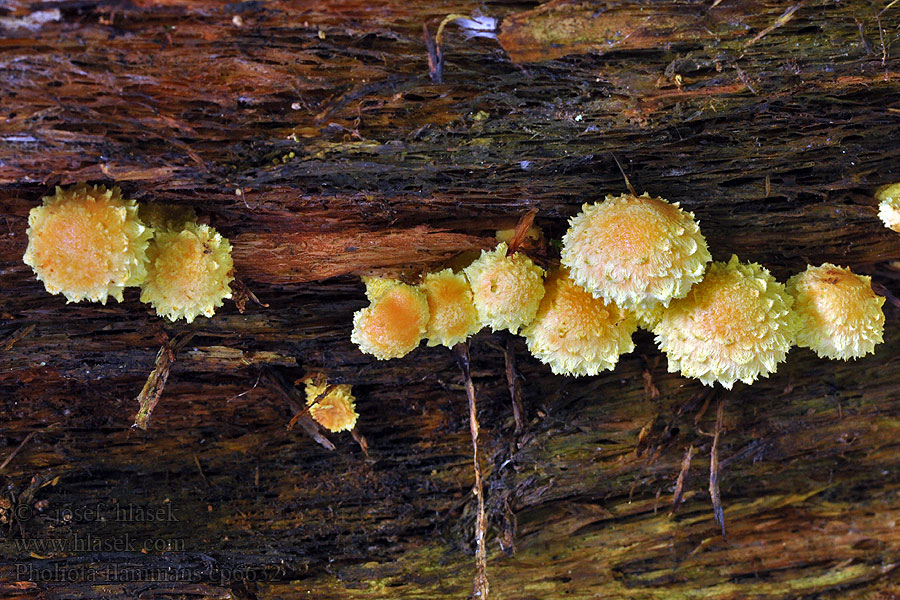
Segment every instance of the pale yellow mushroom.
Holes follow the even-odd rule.
[[[616,305],[594,297],[572,281],[565,270],[559,270],[548,276],[545,286],[546,291],[534,320],[522,332],[531,353],[542,362],[549,365],[554,373],[577,376],[595,375],[601,371],[614,369],[620,355],[631,351],[634,347],[631,337],[636,328],[635,320]]]
[[[874,352],[874,347],[883,341],[885,317],[882,309],[885,299],[872,291],[870,277],[857,275],[847,268],[826,263],[818,267],[809,266],[806,270],[792,277],[787,284],[787,290],[795,299],[794,309],[800,319],[800,328],[797,335],[798,346],[812,349],[818,356],[836,359],[858,358]]]
[[[109,296],[122,302],[124,287],[138,285],[146,276],[146,253],[152,230],[144,226],[138,216],[138,209],[134,201],[123,199],[119,188],[79,184],[66,189],[57,187],[54,195],[43,198],[43,205],[33,208],[29,214],[28,245],[23,260],[29,265],[50,294],[64,294],[68,302],[87,300],[105,304]]]
[[[463,270],[471,286],[474,302],[481,325],[490,326],[493,331],[506,330],[517,333],[521,327],[527,326],[534,318],[544,293],[543,275],[544,271],[533,263],[526,255],[519,252],[507,257],[507,243],[501,242],[494,251],[483,251],[480,257]]]
[[[474,305],[470,285],[463,274],[455,273],[450,269],[445,269],[439,272],[427,274],[420,286],[427,298],[430,315],[425,334],[428,346],[442,345],[450,348],[465,340],[481,328],[477,310]]]
[[[879,210],[878,215],[886,227],[896,232],[900,232],[900,183],[896,183],[884,186],[878,190],[875,195],[876,200],[879,201]]]
[[[581,212],[570,220],[570,227],[563,239],[561,261],[570,271],[572,279],[595,296],[614,302],[623,307],[651,307],[658,302],[667,307],[671,300],[684,297],[692,286],[702,279],[707,264],[711,259],[706,243],[692,214],[661,198],[625,194],[617,197],[607,196],[604,202],[583,206]]]
[[[673,301],[654,328],[657,343],[668,359],[668,370],[698,379],[707,386],[719,382],[729,390],[738,380],[749,384],[776,371],[777,363],[783,362],[796,336],[799,319],[791,309],[793,301],[783,285],[776,281],[767,270],[755,263],[741,264],[735,255],[728,263],[715,262],[711,264],[703,281],[693,287],[685,298]]]
[[[230,243],[211,227],[188,222],[181,230],[166,230],[158,232],[148,250],[148,276],[142,285],[141,301],[151,304],[159,315],[173,321],[183,317],[189,324],[199,315],[212,317],[217,307],[222,307],[224,299],[231,298],[230,282],[234,279]]]

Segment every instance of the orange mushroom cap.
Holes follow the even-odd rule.
[[[533,263],[526,255],[519,252],[507,257],[507,244],[503,242],[492,252],[483,251],[480,257],[463,270],[471,286],[474,302],[481,324],[490,327],[494,331],[507,329],[516,334],[520,328],[527,325],[534,319],[544,292],[543,276],[545,271]]]
[[[542,362],[549,365],[554,373],[578,376],[595,375],[600,371],[614,369],[620,355],[631,351],[634,347],[631,337],[636,328],[636,322],[616,305],[594,297],[572,281],[566,270],[562,269],[551,274],[545,283],[546,291],[534,320],[522,332],[531,353]]]
[[[159,315],[173,321],[183,317],[190,324],[198,315],[213,316],[216,308],[223,305],[223,300],[231,297],[230,283],[234,278],[230,243],[211,227],[189,222],[181,231],[161,231],[157,233],[148,251],[148,275],[142,286],[141,301],[150,303]]]
[[[806,270],[792,277],[787,284],[787,290],[795,299],[794,309],[800,319],[800,328],[797,335],[797,345],[814,350],[820,357],[836,359],[858,358],[874,352],[875,345],[883,341],[885,317],[882,309],[885,299],[875,294],[871,286],[871,277],[853,274],[850,269],[826,263],[818,267],[808,266]]]
[[[473,302],[471,288],[465,276],[454,272],[448,268],[436,273],[428,273],[420,286],[426,295],[430,315],[425,334],[428,346],[442,345],[451,348],[456,344],[465,340],[481,328],[478,313]]]
[[[123,287],[139,284],[146,275],[146,251],[153,232],[140,221],[135,201],[123,199],[118,187],[107,190],[104,186],[89,186],[80,184],[66,189],[57,186],[55,195],[43,198],[43,205],[32,209],[29,215],[28,246],[22,260],[30,266],[51,294],[63,293],[69,303],[84,300],[105,303],[110,296],[121,302]]]
[[[373,355],[380,360],[403,357],[416,348],[423,338],[429,318],[429,310],[425,294],[413,287],[399,282],[395,282],[374,299],[369,306],[358,311],[354,315],[351,339],[359,347],[362,352]]]
[[[657,343],[668,358],[668,370],[699,379],[704,385],[712,385],[717,381],[729,390],[737,380],[750,384],[759,376],[767,376],[775,371],[777,364],[784,360],[794,340],[799,321],[797,315],[791,310],[792,298],[767,270],[755,263],[742,264],[734,254],[728,263],[715,262],[711,264],[703,281],[693,287],[685,298],[673,301],[654,328]]]
[[[684,297],[692,286],[701,280],[707,264],[711,259],[706,243],[692,214],[660,198],[654,198],[645,193],[642,197],[626,194],[617,197],[607,196],[605,202],[582,206],[582,212],[570,219],[570,227],[563,239],[561,263],[570,269],[572,279],[591,293],[626,308],[633,306],[650,306],[658,302],[667,307],[672,299]]]
[[[330,391],[326,380],[322,377],[318,378],[314,377],[305,380],[305,392],[310,416],[329,431],[336,432],[351,430],[355,427],[358,417],[355,407],[355,399],[352,393],[352,386],[345,384],[332,385]]]

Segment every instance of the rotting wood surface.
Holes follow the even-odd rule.
[[[614,154],[637,189],[678,201],[697,215],[715,257],[760,261],[782,280],[809,262],[846,264],[900,296],[900,239],[876,220],[872,191],[900,177],[900,6],[863,2],[629,2],[615,5],[412,2],[383,6],[354,2],[58,2],[35,4],[14,0],[0,6],[0,385],[2,459],[18,453],[0,471],[0,596],[8,598],[461,598],[472,592],[475,507],[466,396],[450,350],[423,347],[401,361],[377,362],[359,354],[349,341],[351,313],[366,303],[356,275],[380,270],[411,274],[494,244],[491,235],[534,207],[550,240],[559,238],[582,203],[625,190]],[[698,383],[667,373],[649,334],[636,334],[637,349],[612,372],[581,380],[553,376],[513,340],[522,393],[522,434],[516,435],[506,369],[507,336],[484,332],[471,341],[471,368],[478,395],[487,510],[490,590],[495,598],[892,598],[900,594],[899,480],[898,308],[887,306],[887,338],[875,356],[849,363],[827,362],[796,348],[774,377],[728,394],[718,446],[719,485],[728,543],[715,524],[708,491],[709,457],[717,413]],[[137,201],[188,204],[234,243],[237,275],[268,308],[248,302],[243,315],[231,304],[192,325],[163,323],[127,289],[125,304],[71,305],[46,293],[22,261],[28,210],[57,183],[116,182]],[[337,382],[353,383],[369,455],[348,435],[332,435],[333,452],[286,425],[295,414],[262,372],[272,368],[290,382],[310,368],[327,370]],[[467,39],[455,25],[445,30],[443,84],[430,81],[422,26],[477,7],[499,20],[499,39]],[[131,430],[136,402],[164,338],[191,331],[195,337],[178,354],[147,431]],[[670,515],[683,456],[694,445],[679,510]],[[590,37],[625,27],[620,43]],[[50,537],[63,547],[34,546]]]

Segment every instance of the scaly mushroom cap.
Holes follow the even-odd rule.
[[[614,369],[620,355],[631,351],[634,347],[631,337],[636,328],[636,322],[616,305],[594,297],[572,281],[566,270],[562,269],[549,276],[545,284],[546,291],[534,320],[522,332],[531,353],[543,363],[549,365],[554,373],[574,376],[595,375],[601,371]]]
[[[137,206],[133,200],[124,200],[118,187],[107,190],[104,186],[89,186],[81,184],[65,189],[57,187],[55,195],[43,198],[43,205],[32,209],[29,214],[28,243],[23,259],[33,270],[51,294],[63,293],[69,302],[88,300],[105,304],[109,295],[121,302],[123,287],[139,284],[146,275],[146,252],[152,233],[139,219]]]
[[[331,432],[338,432],[354,429],[359,415],[355,412],[355,399],[352,393],[352,386],[345,384],[334,385],[329,393],[325,394],[329,387],[325,379],[306,379],[305,386],[306,398],[310,416],[316,421]],[[322,394],[326,395],[319,399]]]
[[[877,191],[875,197],[879,202],[879,210],[878,215],[887,228],[900,233],[900,183],[896,183],[890,185],[884,186]]]
[[[158,231],[148,250],[148,275],[142,286],[141,301],[149,303],[156,309],[157,314],[173,321],[183,317],[190,324],[197,315],[212,317],[216,308],[223,305],[223,300],[231,297],[230,283],[234,278],[230,243],[209,226],[189,222],[181,231]]]
[[[661,319],[663,314],[667,308],[661,303],[656,303],[651,306],[638,306],[630,308],[627,312],[633,316],[637,322],[638,326],[648,331],[653,331],[653,328],[658,324]]]
[[[373,355],[380,360],[403,357],[416,348],[423,338],[429,318],[429,310],[425,294],[411,286],[395,281],[387,290],[382,292],[369,306],[358,311],[354,315],[351,339],[359,347],[362,352]]]
[[[430,315],[425,334],[428,346],[444,345],[449,348],[466,339],[480,329],[478,313],[473,303],[471,289],[465,275],[455,273],[450,269],[445,269],[437,273],[429,273],[424,279],[420,287],[424,292],[427,299]]]
[[[605,202],[582,206],[582,212],[570,219],[570,227],[563,239],[561,263],[570,269],[572,279],[594,295],[628,308],[635,306],[651,306],[657,302],[667,306],[672,299],[684,297],[692,286],[701,280],[707,264],[711,259],[705,240],[692,213],[681,210],[677,203],[671,204],[661,198],[653,198],[646,194],[639,196],[625,194],[617,197],[607,196]]]
[[[507,244],[503,242],[492,252],[483,251],[480,257],[463,270],[470,284],[474,302],[481,325],[490,326],[493,331],[507,329],[516,334],[520,328],[527,325],[534,319],[544,292],[543,276],[544,271],[523,254],[517,253],[507,257]]]
[[[737,380],[750,384],[760,376],[767,376],[776,370],[776,365],[784,360],[794,340],[800,319],[791,309],[793,299],[767,270],[755,263],[742,265],[734,254],[728,263],[715,262],[711,264],[703,281],[693,287],[685,298],[673,301],[654,329],[658,346],[668,356],[668,372],[680,371],[685,376],[696,378],[706,385],[712,385],[717,381],[729,390]]]
[[[826,263],[818,267],[808,266],[806,270],[790,278],[787,284],[787,291],[795,298],[794,309],[800,319],[800,329],[797,335],[797,345],[814,350],[820,357],[840,359],[858,358],[874,352],[875,345],[882,342],[885,319],[882,309],[885,299],[875,294],[871,288],[871,277],[855,275],[850,269]]]
[[[362,281],[365,286],[365,291],[367,299],[371,302],[375,301],[389,289],[400,282],[399,280],[386,277],[374,276],[361,276]]]

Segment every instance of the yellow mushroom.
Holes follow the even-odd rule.
[[[729,390],[737,380],[749,383],[774,372],[778,363],[784,360],[795,338],[799,320],[791,308],[793,301],[782,284],[778,283],[766,269],[755,263],[742,264],[734,254],[728,263],[715,262],[711,264],[703,281],[693,287],[685,298],[673,301],[654,328],[657,343],[668,358],[668,370],[698,379],[706,385],[712,385],[717,381]]]
[[[893,184],[884,186],[878,190],[875,195],[876,200],[879,201],[879,210],[878,215],[886,227],[896,232],[900,232],[900,183]]]
[[[105,303],[110,296],[121,302],[123,287],[138,285],[146,276],[146,251],[153,232],[140,221],[135,201],[123,199],[119,188],[79,184],[66,189],[57,187],[54,195],[43,198],[43,205],[32,209],[29,214],[28,245],[23,259],[33,270],[51,294],[63,293],[69,303],[85,300]]]
[[[601,371],[614,369],[620,355],[631,351],[634,347],[631,337],[636,328],[636,322],[616,305],[594,297],[572,281],[566,270],[562,269],[551,274],[545,283],[546,291],[534,320],[522,332],[531,353],[542,362],[549,365],[554,373],[577,376],[594,375]]]
[[[325,377],[310,377],[305,380],[305,393],[310,416],[316,421],[331,432],[338,432],[354,429],[359,415],[355,412],[355,399],[352,393],[352,386],[345,384],[340,384],[329,386]]]
[[[661,198],[645,195],[639,196],[625,194],[617,197],[607,196],[605,202],[582,206],[582,212],[570,219],[570,227],[563,239],[561,263],[570,269],[572,279],[591,293],[626,308],[662,303],[666,307],[672,299],[684,297],[692,286],[701,280],[707,264],[711,259],[706,243],[692,214]]]
[[[885,319],[882,309],[885,299],[875,294],[871,288],[871,277],[855,275],[850,269],[826,263],[818,267],[808,266],[806,270],[792,277],[787,284],[787,290],[795,299],[794,309],[800,319],[800,329],[797,335],[798,346],[812,349],[821,357],[840,359],[858,358],[874,352],[875,345],[882,342]]]
[[[423,338],[429,318],[428,304],[424,293],[409,285],[395,281],[381,291],[369,306],[358,311],[354,315],[351,339],[359,347],[362,352],[373,355],[380,360],[403,357],[416,348]]]
[[[527,325],[534,319],[544,292],[543,276],[545,272],[522,253],[516,253],[507,257],[507,243],[501,242],[493,252],[483,251],[480,257],[463,270],[470,284],[473,296],[473,300],[481,325],[488,326],[494,331],[506,329],[516,334],[520,328]]]
[[[451,269],[445,269],[439,272],[426,275],[420,287],[426,295],[430,315],[425,334],[428,346],[443,345],[449,348],[465,340],[480,329],[478,313],[473,303],[471,287],[463,274],[454,273]]]
[[[209,226],[189,222],[179,231],[168,230],[158,232],[148,250],[148,275],[142,286],[141,301],[150,303],[159,315],[173,321],[183,317],[190,324],[198,315],[213,316],[216,308],[223,305],[223,300],[231,297],[230,283],[234,278],[230,243]]]
[[[657,303],[650,306],[637,306],[627,310],[636,320],[639,327],[648,331],[652,331],[655,326],[659,323],[666,308],[662,303]]]

